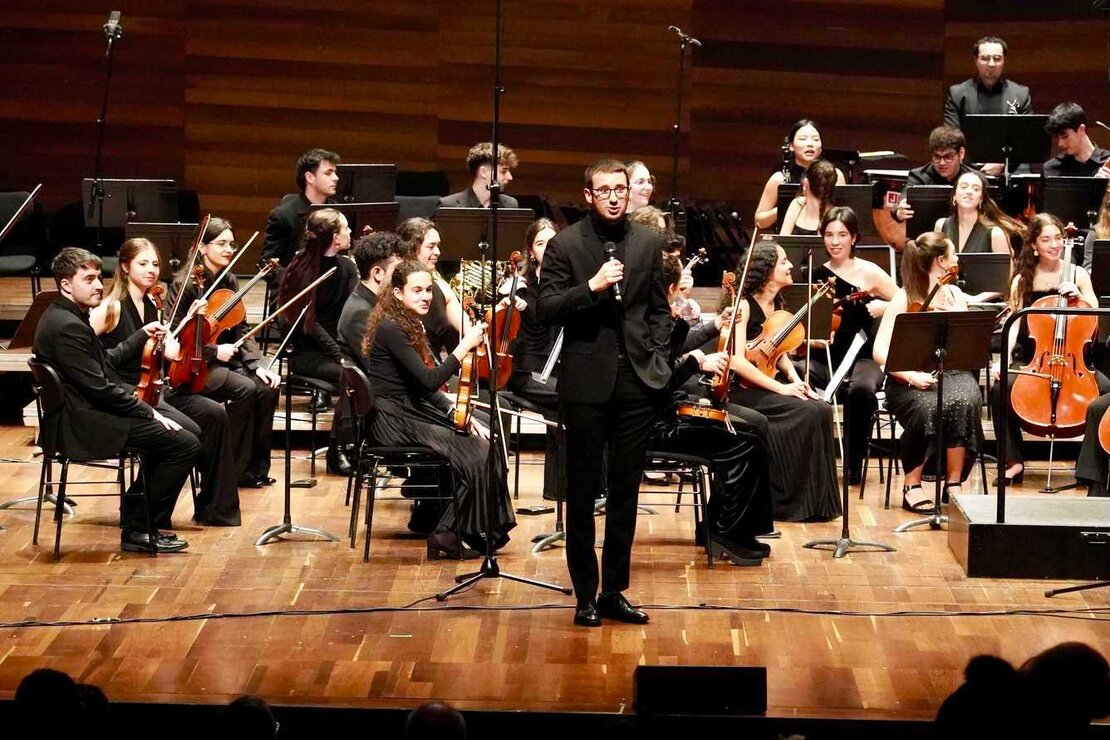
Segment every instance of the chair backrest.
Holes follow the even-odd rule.
[[[47,363],[32,356],[28,361],[39,403],[42,416],[47,416],[61,409],[64,403],[64,393],[62,381],[56,370]]]
[[[340,380],[340,393],[350,399],[351,409],[355,416],[361,419],[371,413],[374,407],[374,398],[371,384],[365,373],[358,366],[344,362]]]

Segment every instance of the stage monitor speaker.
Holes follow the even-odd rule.
[[[634,674],[634,710],[641,715],[763,715],[767,708],[767,672],[765,667],[709,666],[641,666],[636,667]]]

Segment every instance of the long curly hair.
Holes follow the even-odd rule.
[[[747,276],[739,295],[746,298],[753,296],[755,292],[765,286],[777,265],[779,244],[771,239],[765,239],[754,244]],[[780,308],[785,304],[781,293],[775,296],[774,302],[775,308]],[[742,264],[737,272],[737,283],[742,276]]]
[[[1012,289],[1009,299],[1010,305],[1016,310],[1024,307],[1025,296],[1031,292],[1036,271],[1040,256],[1036,252],[1036,241],[1048,226],[1055,226],[1063,236],[1065,228],[1057,216],[1049,213],[1038,213],[1031,219],[1021,250],[1015,261],[1014,273],[1017,277],[1016,282],[1011,281]]]
[[[933,263],[937,258],[946,254],[952,243],[942,232],[924,232],[914,240],[908,240],[902,254],[901,275],[908,302],[923,302],[930,290],[930,273]]]
[[[314,211],[309,214],[299,241],[298,250],[282,274],[278,294],[278,305],[283,305],[321,275],[322,256],[331,246],[334,236],[340,232],[342,215],[338,210],[328,208]],[[307,303],[308,307],[303,324],[304,331],[310,331],[315,327],[316,313],[316,293],[312,292],[286,311],[281,318],[286,327]]]
[[[128,296],[129,279],[127,266],[145,250],[154,250],[156,260],[158,256],[157,247],[147,238],[137,237],[125,241],[119,248],[116,268],[114,273],[112,287],[103,300],[105,306],[105,332],[112,332],[118,324],[121,314],[121,301]]]
[[[431,274],[419,261],[409,259],[398,264],[394,267],[389,288],[379,298],[369,318],[366,332],[362,342],[362,351],[368,357],[372,351],[375,333],[383,320],[391,320],[398,324],[411,344],[429,365],[434,361],[420,317],[404,306],[401,300],[395,297],[393,288],[403,291],[410,275],[422,272]]]

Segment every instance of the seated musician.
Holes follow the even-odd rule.
[[[343,306],[337,328],[338,338],[346,353],[357,360],[365,372],[368,365],[368,357],[362,352],[362,340],[365,335],[370,314],[382,293],[388,289],[393,268],[402,260],[405,245],[395,232],[376,232],[355,241],[350,252],[358,270],[359,281]]]
[[[780,235],[818,236],[818,227],[825,213],[832,205],[833,194],[837,181],[838,170],[830,161],[819,159],[809,165],[802,176],[801,185],[801,194],[791,202],[783,219]]]
[[[468,189],[442,197],[439,206],[443,208],[488,208],[490,201],[490,185],[493,181],[494,174],[492,142],[482,142],[472,147],[467,154],[466,163],[472,178],[472,183]],[[512,169],[518,165],[518,159],[513,150],[499,142],[498,149],[499,154],[496,169],[496,178],[503,189],[513,180]],[[503,208],[516,208],[520,206],[516,199],[501,192],[498,205]]]
[[[647,449],[697,455],[710,461],[710,499],[708,503],[707,528],[713,558],[725,557],[734,565],[757,566],[770,554],[770,547],[756,540],[756,536],[769,533],[773,528],[769,460],[762,452],[762,442],[752,427],[743,424],[729,429],[723,421],[708,420],[678,414],[679,404],[688,401],[681,388],[698,370],[712,375],[723,371],[727,361],[726,353],[706,354],[698,348],[714,337],[731,314],[730,307],[723,316],[691,326],[688,322],[674,319],[671,337],[671,363],[673,371],[669,385],[671,400],[660,413],[648,437]],[[673,305],[680,295],[678,287],[682,272],[682,264],[677,257],[667,256],[664,260],[664,272],[668,288],[668,298]]]
[[[778,186],[785,183],[798,183],[807,167],[822,156],[823,148],[820,134],[815,124],[810,119],[801,119],[792,125],[785,140],[790,153],[790,159],[785,165],[789,173],[786,177],[781,169],[775,171],[769,178],[764,187],[754,218],[755,225],[761,229],[766,229],[774,225],[779,215],[777,210]],[[836,184],[845,184],[846,180],[843,173],[837,168]]]
[[[1051,113],[1045,125],[1045,130],[1054,139],[1058,153],[1056,156],[1044,163],[1043,173],[1045,177],[1066,176],[1093,177],[1110,178],[1110,150],[1099,147],[1092,142],[1087,129],[1087,115],[1083,108],[1074,102],[1065,102],[1056,106]]]
[[[971,170],[959,174],[954,185],[951,215],[936,221],[935,230],[942,233],[955,244],[959,253],[992,253],[1012,254],[1010,239],[1012,235],[1017,235],[1019,239],[1024,237],[1025,226],[1003,212],[989,195],[987,180],[979,171]]]
[[[455,557],[461,548],[455,534],[473,550],[485,553],[485,514],[489,512],[493,550],[499,549],[509,542],[509,531],[516,525],[503,469],[491,477],[487,457],[489,449],[488,430],[473,417],[460,435],[451,421],[455,405],[439,390],[451,375],[459,371],[469,352],[485,340],[485,325],[480,323],[468,328],[451,354],[440,364],[434,363],[421,321],[430,308],[436,288],[430,271],[419,262],[407,260],[394,267],[388,292],[384,293],[372,312],[363,345],[369,357],[369,378],[375,394],[375,411],[368,431],[379,444],[428,446],[449,459],[454,470],[460,511],[447,506],[436,530],[428,539],[428,557]]]
[[[444,352],[452,352],[460,338],[469,326],[469,320],[462,309],[459,299],[449,285],[436,270],[440,255],[440,234],[430,219],[415,217],[406,220],[398,226],[397,231],[405,246],[404,258],[418,261],[432,274],[436,288],[432,295],[432,304],[423,322],[433,357],[439,358]]]
[[[814,270],[814,281],[820,281],[835,278],[835,300],[840,323],[833,336],[827,357],[824,352],[815,352],[810,361],[810,380],[816,387],[826,388],[835,372],[841,367],[857,334],[862,332],[865,339],[854,358],[848,375],[846,403],[849,483],[856,486],[861,482],[862,468],[872,416],[877,407],[876,395],[883,383],[883,373],[871,357],[875,331],[875,319],[880,318],[898,289],[894,280],[877,264],[855,256],[860,230],[857,216],[850,207],[835,206],[827,210],[820,223],[819,228],[829,260]]]
[[[288,265],[300,243],[304,222],[311,205],[334,202],[338,181],[337,167],[340,163],[339,154],[317,147],[302,154],[296,163],[296,180],[298,192],[285,196],[280,203],[271,210],[267,217],[262,254],[263,259],[277,258],[282,266]]]
[[[1110,407],[1110,392],[1099,390],[1103,393],[1088,406],[1083,440],[1076,463],[1075,472],[1076,480],[1088,485],[1088,496],[1097,497],[1110,497],[1110,457],[1100,441],[1100,428],[1104,417]]]
[[[346,217],[335,209],[321,209],[311,213],[306,220],[300,247],[283,273],[278,294],[278,305],[284,305],[334,266],[337,270],[310,294],[286,311],[279,321],[285,331],[293,330],[289,368],[292,373],[323,380],[338,386],[342,371],[343,350],[337,340],[339,319],[343,308],[357,281],[355,264],[345,255],[350,246],[351,234]],[[338,403],[335,409],[327,458],[328,473],[346,476],[350,471],[349,449],[354,439],[352,421],[344,403]],[[303,319],[294,327],[301,310],[305,310]]]
[[[739,386],[731,391],[730,398],[733,404],[753,410],[767,418],[767,438],[773,460],[772,473],[775,519],[786,521],[826,521],[839,516],[841,511],[836,472],[831,406],[815,397],[783,353],[769,376],[740,351],[732,355],[730,367],[738,376]],[[754,245],[745,283],[741,288],[739,316],[731,330],[737,340],[754,340],[770,327],[769,317],[783,307],[782,289],[792,284],[791,266],[782,247],[773,241],[763,240]]]
[[[1065,279],[1064,260],[1064,227],[1053,214],[1042,213],[1036,215],[1029,224],[1027,236],[1015,265],[1015,273],[1010,286],[1009,305],[1015,310],[1028,307],[1039,299],[1053,295],[1073,296],[1080,298],[1093,308],[1099,305],[1089,275],[1082,267],[1072,265],[1073,273],[1071,279]],[[1007,484],[1022,481],[1024,472],[1021,428],[1016,415],[1011,412],[1005,432],[1008,436],[1006,480]],[[1014,369],[1028,364],[1033,356],[1027,323],[1024,318],[1013,325],[1004,356]],[[1000,404],[1003,397],[1009,402],[1010,393],[1001,394],[999,385],[992,387],[992,400],[995,418],[1000,418]],[[1100,392],[1110,392],[1110,382],[1101,372],[1095,371]],[[992,377],[997,380],[1000,376],[1000,368],[996,363],[992,368]],[[1010,373],[1007,380],[1012,384],[1017,375]]]
[[[653,193],[656,181],[644,162],[637,160],[625,163],[629,174],[630,184],[628,211],[630,218],[634,212],[650,205],[650,201]]]
[[[961,174],[976,171],[964,162],[966,151],[966,140],[964,134],[957,128],[946,125],[934,128],[930,133],[928,139],[928,146],[931,153],[931,162],[917,168],[909,170],[906,185],[953,185]],[[891,208],[894,221],[905,222],[915,214],[905,195]]]
[[[207,381],[201,395],[225,405],[235,443],[235,468],[243,471],[238,486],[256,488],[272,485],[276,480],[268,475],[270,470],[274,415],[281,380],[278,374],[269,369],[253,339],[247,339],[239,348],[234,345],[249,331],[246,322],[241,322],[210,339],[203,352],[208,364]],[[238,249],[231,223],[224,218],[211,217],[199,248],[203,270],[204,292],[224,291],[225,300],[234,296],[241,289],[237,278],[231,271],[222,277],[214,291],[211,282],[228,266]],[[171,286],[169,301],[172,306],[180,293],[182,306],[188,307],[202,295],[191,275],[184,270]],[[210,305],[207,310],[211,317],[214,308]]]
[[[1085,238],[1084,248],[1083,267],[1090,275],[1093,271],[1094,244],[1095,240],[1110,240],[1110,182],[1103,198],[1094,228],[1088,231]]]
[[[60,294],[45,311],[37,327],[32,349],[36,358],[49,364],[61,377],[66,400],[59,412],[42,419],[43,448],[63,443],[68,454],[85,459],[110,458],[126,447],[138,450],[142,456],[151,518],[158,529],[171,528],[171,519],[179,493],[202,448],[196,436],[163,413],[136,399],[133,388],[115,381],[105,359],[105,353],[89,323],[88,312],[102,303],[101,259],[83,249],[65,248],[54,258],[51,268]],[[121,548],[126,551],[145,551],[149,549],[145,504],[138,496],[125,496],[120,504]],[[155,546],[159,554],[184,550],[188,543],[170,532],[161,532]],[[143,331],[152,335],[162,326],[152,322]]]
[[[892,382],[886,382],[887,404],[904,430],[900,446],[905,481],[902,506],[906,510],[921,513],[933,512],[934,498],[925,494],[921,483],[926,464],[933,465],[933,456],[937,454],[935,421],[937,377],[922,371],[900,371],[888,374]],[[885,368],[897,315],[908,312],[911,303],[923,303],[947,272],[959,264],[954,244],[939,232],[927,232],[906,244],[902,257],[903,287],[898,290],[887,307],[874,342],[873,360]],[[961,484],[970,470],[982,439],[981,420],[982,401],[977,380],[972,373],[964,371],[946,371],[944,378],[944,405],[942,417],[945,452],[945,501],[951,492],[959,493]],[[932,297],[927,310],[950,311],[967,311],[966,296],[954,285],[941,285]]]
[[[148,324],[159,321],[159,313],[149,293],[159,281],[160,267],[157,249],[149,240],[142,238],[128,239],[120,248],[112,288],[101,304],[90,312],[90,324],[99,336],[100,343],[109,354],[110,369],[127,385],[139,385],[142,374],[142,344],[133,344]],[[197,523],[215,526],[237,526],[241,523],[238,488],[242,465],[237,465],[233,435],[240,432],[231,428],[229,412],[222,403],[190,392],[188,388],[170,389],[168,377],[158,410],[198,437],[203,445],[200,463],[201,483],[193,518]],[[186,350],[175,341],[167,338],[166,361],[182,360]],[[184,320],[189,306],[183,306],[176,317],[169,316],[175,326]],[[136,347],[137,351],[126,351],[128,347]],[[161,368],[152,368],[157,375]]]

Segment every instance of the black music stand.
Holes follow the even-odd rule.
[[[335,199],[341,203],[382,203],[395,201],[396,193],[397,165],[392,163],[371,164],[353,163],[345,163],[337,166],[338,183]]]
[[[879,184],[875,183],[867,184],[839,185],[835,186],[832,201],[834,205],[851,207],[858,217],[862,243],[866,238],[879,236],[873,220],[870,216],[870,212],[874,209],[883,207],[883,201],[884,193]]]
[[[1009,114],[972,114],[964,116],[962,130],[966,138],[967,159],[974,162],[1003,162],[1005,166],[1003,175],[1005,188],[1008,189],[1008,177],[1017,165],[1031,163],[1041,163],[1047,160],[1051,153],[1051,138],[1044,128],[1049,116],[1041,114],[1013,115]]]
[[[951,215],[953,187],[949,185],[911,185],[906,187],[905,198],[914,214],[906,223],[906,239],[915,239],[923,233],[935,231],[936,221]]]
[[[917,313],[905,313],[896,317],[885,369],[887,373],[912,370],[935,373],[937,378],[937,399],[934,421],[936,436],[935,500],[933,513],[927,517],[910,521],[898,526],[894,531],[900,533],[925,524],[938,530],[949,518],[941,513],[942,488],[946,480],[947,463],[943,432],[944,371],[963,370],[976,372],[990,363],[990,338],[994,330],[995,316],[992,312],[973,311],[961,312],[929,311]]]
[[[815,262],[823,263],[825,254],[822,238],[817,236],[785,235],[765,235],[763,240],[775,242],[781,246],[792,265],[791,273],[796,286],[801,284],[803,288],[807,280],[807,256],[811,250],[814,255]]]
[[[97,179],[85,177],[82,181],[82,191],[90,194],[91,202],[96,207],[85,210],[85,227],[97,227],[122,228],[134,221],[169,223],[178,221],[179,214],[177,184],[172,179],[114,179],[102,178],[99,182],[103,192],[103,200],[97,202],[95,198],[97,193]]]
[[[365,226],[370,226],[373,231],[391,231],[396,228],[398,219],[399,205],[395,202],[366,202],[364,203],[334,203],[314,204],[310,206],[310,212],[323,209],[334,209],[344,214],[347,219],[353,238],[358,238]]]
[[[475,252],[476,247],[489,239],[489,210],[484,208],[440,208],[435,215],[435,223],[441,239],[441,261],[458,261],[481,258],[481,252]],[[498,244],[510,245],[506,254],[525,245],[527,230],[536,217],[532,209],[499,207],[496,239]]]
[[[1093,227],[1098,215],[1102,200],[1107,191],[1107,182],[1106,178],[1086,177],[1045,177],[1042,211],[1056,215],[1063,224],[1073,223],[1080,229],[1084,230]]]
[[[786,211],[793,200],[801,195],[800,183],[791,182],[779,184],[778,188],[776,201],[777,213],[776,221],[772,228],[774,233],[778,233],[781,229],[783,221]]]
[[[831,162],[845,174],[846,183],[851,184],[855,178],[856,169],[861,160],[861,153],[857,150],[853,150],[831,149],[823,148],[821,158]]]
[[[164,264],[170,267],[172,272],[176,272],[180,264],[187,259],[198,224],[194,223],[168,223],[130,222],[125,225],[125,239],[144,237],[153,242]],[[172,281],[172,274],[167,274],[168,278]]]
[[[807,315],[807,338],[826,339],[832,335],[832,304],[831,295],[814,303]],[[786,310],[793,312],[805,306],[808,300],[807,284],[804,278],[795,284],[782,289],[781,293],[785,303]]]
[[[985,292],[997,293],[1004,296],[1008,293],[1008,284],[1010,279],[1011,259],[1010,254],[996,253],[968,253],[959,255],[959,271],[962,291],[967,294],[974,295]]]

